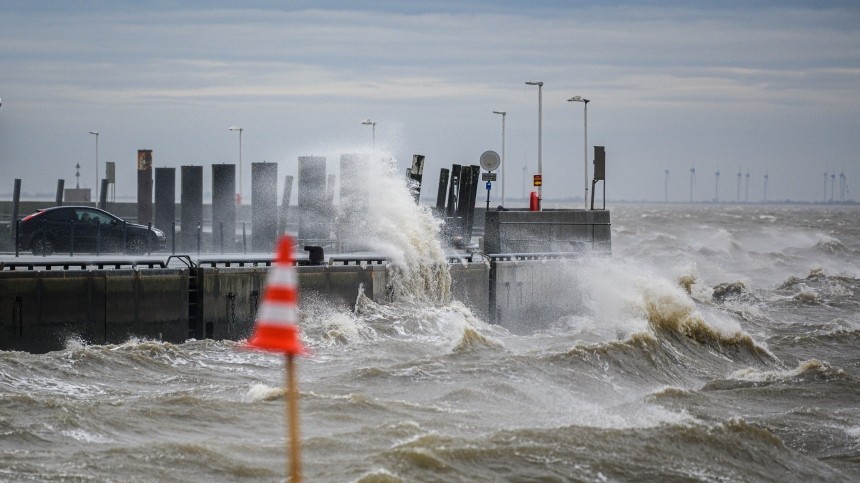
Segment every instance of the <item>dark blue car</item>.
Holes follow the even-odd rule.
[[[18,225],[18,241],[20,250],[29,250],[36,255],[50,254],[56,252],[80,252],[109,253],[124,252],[134,254],[140,254],[164,249],[166,241],[165,235],[161,230],[129,222],[103,210],[87,206],[60,206],[40,210],[22,219]]]

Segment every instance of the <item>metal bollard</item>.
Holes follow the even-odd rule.
[[[245,223],[244,221],[242,224],[242,234],[243,252],[244,254],[248,254],[247,253],[246,234]]]
[[[42,242],[43,240],[42,247],[42,256],[45,257],[47,249],[46,250],[47,240],[48,220],[46,219],[43,223],[43,231]]]
[[[96,255],[100,257],[101,245],[101,223],[100,219],[96,219]]]
[[[19,238],[20,220],[15,220],[15,258],[19,257]]]
[[[70,223],[70,231],[69,256],[72,257],[74,256],[74,240],[75,222],[76,221],[72,220],[68,223]]]

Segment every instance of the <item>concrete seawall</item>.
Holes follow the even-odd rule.
[[[267,272],[267,266],[234,268],[212,268],[206,267],[178,268],[27,271],[0,271],[0,350],[18,350],[39,353],[62,349],[71,338],[93,344],[118,343],[137,337],[180,343],[190,338],[241,339],[249,335],[261,299]],[[300,307],[322,303],[353,310],[361,286],[368,298],[380,303],[387,302],[387,273],[384,265],[297,266],[301,291]],[[488,265],[482,262],[450,264],[453,297],[470,307],[480,316],[485,316],[488,303]]]

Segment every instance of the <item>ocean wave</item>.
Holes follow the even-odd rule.
[[[708,324],[687,294],[681,292],[676,288],[665,283],[652,283],[641,287],[640,307],[644,312],[651,327],[658,332],[666,332],[678,334],[703,344],[729,346],[739,346],[759,356],[774,357],[766,349],[758,345],[749,334],[745,333],[735,321],[721,321],[719,325]]]
[[[256,402],[269,401],[283,398],[286,390],[282,387],[273,387],[263,384],[258,383],[250,386],[245,395],[245,401],[254,403]]]
[[[820,235],[819,239],[816,243],[814,248],[820,251],[830,254],[837,254],[845,252],[845,246],[839,239],[832,237],[824,235]]]
[[[483,335],[478,331],[470,327],[465,327],[463,330],[463,334],[461,340],[453,347],[453,352],[465,352],[478,349],[493,348],[498,348],[503,347],[502,343],[487,336]]]
[[[816,268],[811,270],[805,278],[801,278],[794,276],[788,277],[775,291],[789,297],[796,302],[808,305],[817,305],[821,304],[833,306],[860,305],[860,279],[843,275],[831,275],[821,268]]]
[[[374,458],[373,473],[387,479],[367,481],[494,481],[500,479],[508,481],[626,481],[635,480],[658,481],[729,481],[750,480],[759,481],[839,479],[843,475],[826,464],[788,449],[780,438],[767,429],[738,418],[715,424],[674,424],[648,428],[610,430],[576,426],[503,430],[487,435],[456,436],[433,434],[424,434],[380,452]]]
[[[793,383],[817,380],[827,381],[838,379],[843,379],[847,377],[845,371],[839,368],[835,368],[826,362],[816,359],[801,361],[796,368],[785,370],[761,370],[753,368],[748,368],[736,371],[729,376],[732,379],[743,381],[759,383],[778,383],[789,382]]]

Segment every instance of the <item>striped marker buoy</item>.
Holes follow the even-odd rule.
[[[263,297],[263,301],[259,311],[252,336],[248,339],[248,346],[258,349],[281,353],[285,354],[286,404],[286,418],[289,441],[287,448],[287,473],[291,482],[296,483],[302,481],[299,427],[298,400],[299,395],[294,356],[306,353],[300,340],[296,323],[298,319],[297,305],[298,301],[297,275],[293,266],[294,260],[292,251],[293,241],[290,236],[284,236],[279,240],[275,264],[269,271]]]
[[[305,352],[299,336],[297,327],[298,313],[297,308],[298,300],[297,275],[293,265],[294,261],[292,250],[293,244],[292,237],[284,236],[279,241],[276,261],[268,274],[261,307],[258,314],[253,333],[248,341],[248,345],[254,348],[293,355],[303,354]]]

